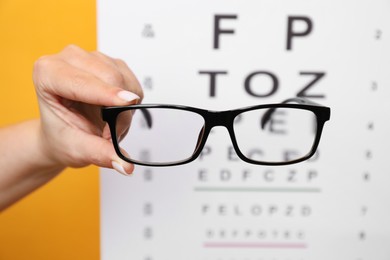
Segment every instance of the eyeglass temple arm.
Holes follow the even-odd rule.
[[[140,109],[140,110],[142,113],[144,117],[147,124],[147,126],[149,129],[152,128],[152,118],[151,113],[147,110],[149,109],[143,108]]]
[[[293,97],[295,98],[290,98],[283,101],[282,104],[291,103],[295,102],[296,103],[308,105],[321,106],[323,106],[319,104],[307,99],[299,97]],[[272,115],[275,111],[275,108],[270,108],[263,116],[261,120],[261,128],[264,129],[266,125],[270,120]]]

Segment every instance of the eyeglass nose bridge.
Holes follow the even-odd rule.
[[[232,124],[233,116],[231,111],[208,111],[206,119],[206,121],[209,125],[210,129],[217,126],[225,126],[228,130],[231,124]]]
[[[225,111],[207,111],[204,116],[206,123],[206,128],[204,133],[200,136],[202,139],[202,144],[196,146],[202,149],[206,142],[209,134],[214,127],[220,126],[226,128],[227,131],[234,149],[238,156],[240,158],[245,161],[248,161],[242,153],[239,148],[236,139],[233,128],[234,121],[236,116],[240,114],[239,111],[231,110]],[[200,152],[198,150],[198,155]]]
[[[235,111],[229,110],[227,111],[208,111],[205,115],[206,125],[206,129],[204,137],[203,137],[205,142],[208,136],[208,135],[213,128],[219,126],[224,127],[228,132],[230,138],[235,149],[238,150],[237,144],[235,138],[233,129],[233,125],[234,119],[236,115]]]

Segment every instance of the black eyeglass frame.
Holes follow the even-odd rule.
[[[279,166],[292,164],[304,161],[313,156],[317,149],[320,141],[324,124],[329,120],[331,111],[329,107],[324,106],[303,98],[292,98],[286,100],[281,103],[273,104],[265,104],[230,110],[220,111],[215,111],[180,105],[158,104],[144,104],[115,107],[104,107],[101,109],[102,119],[108,123],[110,129],[112,141],[117,155],[122,159],[130,163],[146,166],[173,166],[185,164],[194,161],[200,154],[203,149],[212,128],[216,126],[223,126],[227,129],[235,151],[240,159],[248,163],[258,165]],[[147,111],[148,108],[162,108],[184,110],[199,114],[203,117],[205,123],[202,135],[200,141],[191,157],[180,161],[165,163],[148,163],[137,161],[127,157],[121,152],[116,134],[116,122],[117,118],[120,113],[128,110],[139,109],[143,112],[148,124],[152,124],[151,118]],[[294,160],[283,162],[275,162],[259,161],[248,158],[240,151],[234,132],[233,122],[236,117],[242,113],[259,109],[269,109],[264,116],[261,123],[263,128],[265,124],[264,120],[269,120],[271,115],[276,108],[291,108],[312,111],[315,115],[317,120],[316,135],[313,144],[309,153],[302,157]],[[290,102],[294,102],[299,104],[290,104]]]

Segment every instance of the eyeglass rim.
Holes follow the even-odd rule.
[[[318,147],[321,138],[322,132],[325,122],[329,120],[331,111],[329,107],[324,106],[303,98],[290,98],[281,103],[264,104],[234,109],[220,111],[208,110],[190,106],[169,104],[141,104],[125,106],[107,107],[102,107],[101,111],[102,119],[108,123],[110,129],[112,141],[117,154],[120,158],[130,163],[146,166],[154,166],[159,167],[180,165],[189,163],[198,158],[206,143],[209,134],[212,128],[218,125],[222,125],[226,127],[228,131],[234,148],[239,158],[248,163],[257,165],[280,166],[293,164],[307,160],[314,155]],[[151,163],[134,160],[125,156],[120,149],[118,139],[116,135],[116,121],[119,114],[125,111],[135,109],[141,109],[144,108],[163,108],[190,111],[198,114],[203,117],[205,124],[204,134],[197,148],[191,156],[185,159],[178,161],[163,163]],[[239,114],[253,110],[269,108],[293,108],[311,111],[315,114],[317,123],[316,135],[309,153],[297,159],[284,162],[275,162],[259,161],[248,158],[241,152],[237,143],[233,127],[233,121]],[[223,114],[229,118],[229,122],[225,122],[225,125],[220,122],[212,122],[215,118],[215,114]],[[296,102],[299,104],[292,104],[286,102]]]

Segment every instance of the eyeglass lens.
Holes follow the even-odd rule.
[[[189,158],[192,156],[197,147],[197,143],[205,122],[202,116],[196,113],[184,110],[164,108],[148,108],[147,112],[152,119],[149,123],[142,109],[122,111],[118,116],[117,122],[124,121],[123,118],[128,118],[133,114],[129,131],[122,136],[122,141],[126,146],[122,147],[132,160],[145,163],[159,164],[180,162]]]
[[[314,113],[308,110],[289,108],[276,108],[269,119],[264,122],[265,114],[270,109],[260,109],[244,112],[234,119],[234,131],[239,149],[244,156],[255,161],[274,163],[286,162],[296,160],[304,157],[309,154],[313,145],[316,135],[317,129],[316,117]]]
[[[125,146],[120,148],[126,152],[122,153],[133,161],[151,164],[158,164],[177,163],[190,158],[196,150],[203,135],[205,120],[201,115],[191,111],[167,108],[146,108],[152,120],[148,121],[142,109],[129,110],[121,112],[118,116],[117,122],[132,122],[129,129],[119,125],[116,126],[118,139],[122,140]],[[292,161],[304,157],[311,151],[316,135],[316,117],[314,113],[308,110],[289,108],[276,108],[266,121],[262,121],[269,108],[264,108],[243,112],[234,119],[233,127],[238,147],[244,156],[255,161],[276,163]]]

